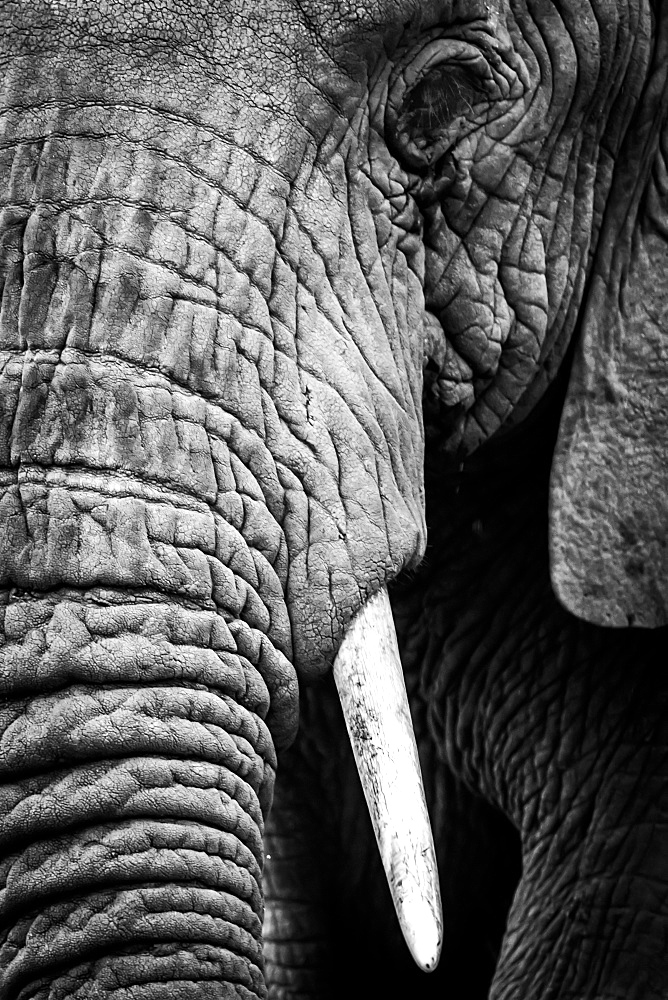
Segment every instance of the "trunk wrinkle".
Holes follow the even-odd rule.
[[[270,671],[273,646],[244,622],[226,621],[221,615],[170,604],[121,604],[109,606],[48,596],[25,600],[16,595],[0,609],[0,847],[0,995],[8,1000],[87,997],[117,978],[114,995],[157,997],[171,983],[208,997],[216,976],[226,984],[221,996],[265,997],[261,940],[263,901],[261,885],[264,819],[273,793],[276,753],[267,723],[271,694],[259,670]]]

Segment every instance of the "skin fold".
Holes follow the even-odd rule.
[[[361,4],[287,0],[150,4],[144,0],[20,0],[0,7],[0,997],[4,1000],[151,1000],[445,995],[470,999],[653,1000],[668,994],[668,933],[665,499],[665,318],[668,17],[662,0],[388,0]],[[414,969],[397,931],[330,672],[348,627],[369,596],[389,584],[435,838],[444,904],[445,940],[441,967],[428,978]]]

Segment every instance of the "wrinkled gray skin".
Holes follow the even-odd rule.
[[[401,996],[650,1000],[668,995],[668,740],[665,631],[603,625],[664,625],[663,500],[666,240],[665,13],[661,0],[367,0],[216,0],[11,0],[0,5],[0,275],[0,670],[2,746],[0,996],[5,1000],[166,1000],[266,996]],[[346,628],[369,594],[393,580],[393,601],[441,868],[446,934],[442,966],[431,978],[413,970],[395,926],[328,672]],[[266,835],[278,753],[281,774]],[[266,944],[261,940],[265,854]]]

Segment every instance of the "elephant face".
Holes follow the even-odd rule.
[[[248,500],[231,516],[237,528],[249,522],[248,503],[270,504],[272,516],[254,530],[286,596],[296,665],[306,673],[325,668],[362,599],[423,555],[422,415],[423,367],[427,428],[456,461],[528,412],[555,374],[575,328],[619,153],[649,76],[653,55],[652,10],[644,5],[496,4],[449,3],[298,9],[273,3],[255,10],[174,6],[149,19],[143,5],[53,6],[45,19],[31,5],[10,16],[6,102],[31,109],[6,115],[8,142],[21,142],[21,158],[5,160],[11,204],[39,203],[39,209],[8,208],[8,260],[24,252],[27,294],[18,326],[25,345],[47,351],[33,382],[20,376],[22,360],[9,369],[4,415],[4,462],[140,471],[207,501],[223,491]],[[89,348],[156,371],[141,400],[132,370],[107,383],[84,359]],[[255,483],[223,482],[205,427],[227,442],[236,434],[235,453]],[[4,553],[6,579],[28,581],[27,548],[14,537]],[[212,416],[169,404],[170,379],[214,409]],[[54,567],[51,578],[88,585],[101,575],[99,565],[84,571],[77,565]],[[62,348],[82,352],[78,370],[52,368]],[[52,136],[39,159],[29,141],[41,134]]]
[[[15,797],[27,804],[10,831],[68,854],[60,838],[69,824],[135,822],[142,805],[117,806],[115,765],[98,788],[97,756],[204,755],[198,783],[236,801],[219,816],[169,801],[175,814],[236,830],[253,816],[252,877],[261,863],[261,823],[272,793],[273,747],[292,740],[297,716],[297,678],[328,671],[346,631],[367,598],[422,558],[426,543],[423,473],[425,427],[449,467],[527,414],[553,378],[585,310],[585,289],[615,232],[607,210],[612,191],[631,222],[622,235],[628,245],[655,160],[665,100],[663,18],[657,4],[593,2],[308,3],[151,4],[54,2],[12,5],[0,12],[3,74],[0,366],[0,582],[4,602],[2,662],[17,754],[41,760],[84,811],[43,822],[39,798],[64,794],[28,775]],[[568,468],[583,464],[568,418],[555,467],[554,582],[585,618],[592,609],[564,570],[583,524],[591,552],[597,541]],[[255,918],[201,896],[199,912],[234,925],[233,946],[257,936],[258,892],[242,895]],[[24,943],[28,973],[8,957],[7,986],[47,975],[48,949]],[[123,939],[91,931],[76,938],[83,977],[94,977],[88,955]],[[150,835],[170,852],[201,850],[206,836],[163,829]],[[188,932],[165,919],[143,927],[147,940],[181,941]],[[590,393],[605,423],[614,372],[608,367]],[[72,684],[74,740],[60,723],[61,690]],[[644,141],[640,180],[629,186],[628,150]],[[251,945],[246,988],[262,992],[257,953]],[[154,961],[186,976],[194,953]],[[252,747],[252,781],[236,757],[240,739]],[[218,955],[215,975],[232,983],[239,968]],[[164,787],[188,782],[183,767],[173,761]],[[21,730],[26,690],[35,698],[34,720]],[[121,904],[99,889],[96,913]],[[619,294],[619,283],[602,291],[607,309]],[[122,781],[149,780],[134,763]],[[619,605],[639,600],[635,574],[634,583]],[[113,855],[120,832],[103,840]],[[221,732],[213,750],[205,727]],[[71,946],[58,938],[58,963]],[[66,863],[78,870],[80,845]],[[104,747],[108,718],[114,751]],[[237,794],[240,774],[252,790]]]

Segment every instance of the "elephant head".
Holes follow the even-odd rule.
[[[426,547],[423,464],[425,438],[436,439],[447,468],[528,415],[560,368],[576,329],[578,346],[553,473],[553,575],[557,593],[582,618],[643,624],[665,622],[663,299],[653,293],[666,253],[666,14],[658,0],[446,0],[351,4],[327,0],[151,4],[142,0],[21,0],[0,9],[2,96],[0,263],[0,643],[3,893],[0,993],[7,998],[262,996],[262,829],[272,796],[276,751],[294,739],[299,685],[337,668],[344,700],[354,690],[344,636],[359,644],[354,623],[388,582],[421,561]],[[353,696],[350,728],[364,746],[371,715]],[[644,492],[619,472],[620,465],[651,480]],[[637,570],[646,549],[657,570]]]

